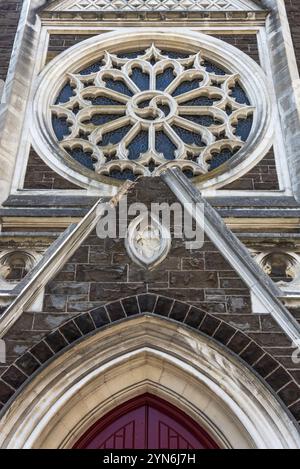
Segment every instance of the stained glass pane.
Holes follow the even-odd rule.
[[[176,146],[171,140],[165,133],[161,131],[157,131],[156,134],[156,149],[158,153],[162,153],[167,160],[171,160],[175,158],[174,153],[176,149]]]
[[[81,148],[77,148],[72,150],[67,150],[70,155],[79,163],[89,169],[93,170],[94,166],[93,165],[95,161],[92,157],[92,153],[90,152],[85,151]]]
[[[72,128],[72,138],[86,140],[94,151],[79,149],[67,150],[72,157],[81,164],[94,171],[96,159],[93,155],[104,155],[96,167],[100,174],[107,174],[118,179],[135,179],[145,166],[145,174],[156,174],[162,164],[169,161],[180,162],[189,160],[190,167],[180,166],[189,179],[202,172],[206,164],[208,172],[215,169],[234,156],[237,150],[231,141],[237,140],[241,146],[248,140],[253,124],[252,109],[246,92],[240,80],[221,65],[204,58],[200,50],[200,55],[173,51],[160,50],[150,44],[148,49],[111,54],[107,51],[105,61],[100,57],[77,74],[62,87],[53,106],[52,126],[57,139],[65,149]],[[220,143],[220,150],[214,150],[211,160],[207,162],[204,150],[224,140],[228,140],[228,148],[224,149],[224,144]],[[171,95],[165,91],[174,80],[180,80],[180,71],[185,73],[184,78],[174,87]],[[123,166],[118,169],[111,162],[126,159],[126,170]],[[122,117],[120,128],[112,130],[111,122]],[[233,84],[229,92],[221,85],[229,78]],[[200,131],[205,137],[193,129],[193,122],[206,128]],[[180,116],[191,123],[191,127],[186,123],[184,128],[176,116]],[[141,155],[149,152],[150,159],[137,161]],[[65,107],[68,117],[57,117]],[[186,69],[191,70],[195,67],[195,75],[187,74]],[[211,108],[201,112],[194,106]],[[233,125],[230,117],[234,111],[235,118]],[[133,93],[134,83],[139,90]],[[100,111],[92,106],[103,106]],[[115,92],[123,95],[116,99]],[[85,118],[79,117],[84,109]],[[55,109],[55,105],[59,105],[59,111]],[[113,73],[116,69],[116,80]],[[83,84],[79,87],[78,80]]]
[[[52,123],[54,131],[56,136],[59,141],[63,140],[63,138],[69,134],[70,134],[69,124],[67,122],[67,118],[61,117],[60,118],[54,115],[52,117]]]
[[[141,153],[146,153],[146,152],[148,148],[148,131],[140,131],[134,138],[128,146],[128,149],[129,153],[128,157],[130,160],[134,160],[138,158],[139,157]]]
[[[156,89],[161,91],[165,90],[168,86],[174,79],[175,77],[173,68],[169,67],[162,73],[158,74],[156,78]]]

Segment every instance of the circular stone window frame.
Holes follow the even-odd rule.
[[[97,174],[74,160],[69,154],[60,147],[52,126],[52,116],[51,105],[66,81],[66,73],[77,73],[98,59],[105,50],[114,53],[122,53],[148,47],[154,42],[156,46],[171,50],[194,53],[204,50],[203,56],[232,73],[237,73],[251,103],[254,108],[252,128],[245,144],[231,159],[206,174],[194,177],[192,182],[200,189],[217,189],[244,175],[263,158],[273,143],[272,104],[268,89],[268,78],[256,62],[240,50],[220,40],[202,33],[186,31],[180,32],[171,28],[162,28],[158,30],[139,28],[134,30],[130,29],[105,33],[88,39],[73,46],[62,53],[50,62],[41,73],[36,81],[32,109],[32,116],[34,125],[32,135],[32,143],[35,150],[52,169],[71,182],[89,190],[96,190],[99,194],[109,196],[114,195],[118,186],[122,185],[124,181]]]

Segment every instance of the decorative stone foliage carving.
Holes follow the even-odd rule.
[[[250,0],[67,0],[64,2],[55,2],[53,6],[48,8],[48,10],[53,11],[63,10],[64,11],[149,11],[213,11],[260,10],[259,6]]]
[[[9,250],[0,253],[0,289],[12,289],[34,266],[40,259],[41,255],[37,253],[32,251],[16,250]]]
[[[46,162],[68,179],[89,188],[93,187],[111,192],[113,185],[119,185],[123,179],[134,179],[140,175],[148,176],[157,175],[170,166],[177,166],[200,187],[220,187],[234,177],[239,170],[245,172],[263,156],[270,145],[272,136],[270,104],[264,75],[260,68],[246,55],[229,45],[212,37],[197,33],[184,34],[146,31],[142,28],[132,33],[109,33],[84,41],[65,52],[50,63],[41,77],[34,104],[34,116],[36,127],[34,148]]]
[[[264,252],[255,256],[256,260],[265,272],[284,290],[300,290],[300,257],[298,254],[281,250],[276,250],[269,252]]]
[[[152,215],[145,213],[132,220],[128,227],[128,233],[125,242],[126,248],[129,255],[133,261],[145,268],[152,269],[166,258],[171,246],[171,235],[169,230],[164,226]]]

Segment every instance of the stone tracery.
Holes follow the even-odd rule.
[[[68,73],[68,80],[52,106],[54,131],[61,147],[80,163],[99,174],[113,177],[134,179],[136,175],[156,175],[170,165],[179,167],[190,177],[206,173],[225,162],[244,146],[252,127],[252,116],[255,111],[240,83],[240,77],[221,68],[207,60],[201,51],[192,55],[161,51],[154,44],[144,51],[114,55],[106,51],[103,57],[78,73]]]

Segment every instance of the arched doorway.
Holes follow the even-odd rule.
[[[89,449],[218,449],[217,445],[201,427],[188,416],[174,406],[164,400],[150,394],[143,394],[143,395],[126,402],[115,409],[95,423],[79,440],[74,446],[74,448]]]
[[[126,402],[148,393],[175,406],[177,423],[180,411],[208,433],[220,448],[244,449],[249,448],[269,449],[300,448],[300,438],[298,429],[284,407],[254,373],[232,354],[207,337],[164,318],[144,315],[120,322],[90,335],[66,350],[33,377],[20,392],[7,412],[0,418],[0,447],[12,449],[70,449],[98,422]]]

